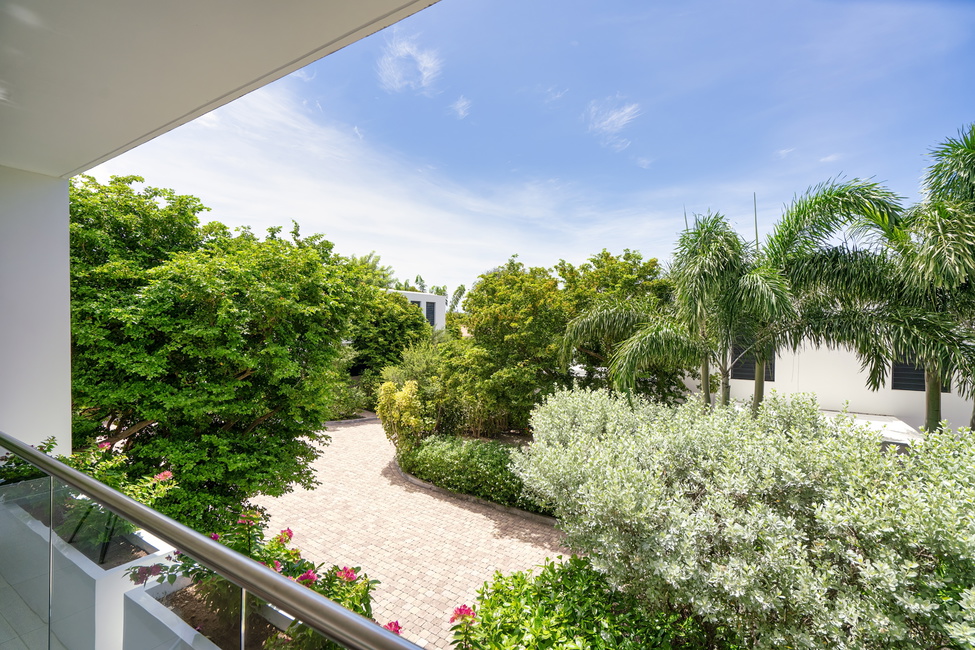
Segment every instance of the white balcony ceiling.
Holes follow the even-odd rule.
[[[435,3],[431,0],[0,0],[0,165],[62,178],[77,174]]]

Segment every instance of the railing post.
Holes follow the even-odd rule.
[[[53,578],[54,560],[54,517],[55,495],[55,478],[52,474],[48,474],[49,481],[49,512],[48,516],[49,520],[48,535],[48,591],[47,608],[48,612],[47,623],[47,649],[52,648],[53,636],[52,628],[53,616],[54,576]]]
[[[239,624],[240,650],[246,650],[245,646],[246,644],[246,627],[247,613],[246,609],[247,605],[247,591],[242,586],[240,590],[241,594],[240,622]]]

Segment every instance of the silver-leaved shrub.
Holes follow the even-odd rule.
[[[554,507],[573,549],[587,553],[612,582],[638,597],[647,608],[693,616],[715,639],[725,630],[753,648],[972,648],[975,641],[975,443],[969,431],[930,433],[907,453],[882,451],[877,433],[854,426],[850,419],[835,421],[820,417],[814,399],[769,397],[756,417],[735,408],[705,410],[698,401],[672,408],[598,392],[572,391],[555,394],[535,411],[532,422],[536,442],[512,460],[527,489]]]

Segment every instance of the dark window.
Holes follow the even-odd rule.
[[[892,369],[891,380],[892,390],[925,391],[925,373],[923,367],[917,365],[911,361],[905,361],[903,362],[894,362]],[[942,393],[951,393],[950,378],[942,381]]]
[[[410,301],[411,303],[412,304],[418,307],[418,308],[421,307],[421,302],[419,301]]]
[[[754,381],[755,377],[755,358],[751,355],[746,355],[742,356],[743,349],[738,346],[734,346],[731,357],[738,360],[733,365],[731,371],[731,378]],[[774,354],[772,358],[766,361],[765,370],[765,381],[770,382],[774,381],[775,367]]]
[[[430,325],[435,327],[436,323],[435,313],[436,309],[436,302],[426,302],[426,318],[430,324]]]

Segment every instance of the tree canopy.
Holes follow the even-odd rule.
[[[276,228],[262,241],[246,229],[235,236],[221,225],[199,226],[196,216],[204,208],[196,199],[149,187],[137,191],[138,177],[115,178],[106,186],[84,176],[71,184],[73,410],[78,443],[96,437],[124,445],[136,474],[171,469],[180,483],[159,505],[160,509],[190,524],[211,526],[222,517],[233,517],[247,499],[258,494],[282,494],[296,484],[310,486],[315,480],[309,464],[319,453],[315,444],[327,419],[332,377],[329,369],[336,358],[357,299],[348,269],[321,236],[282,238]]]

